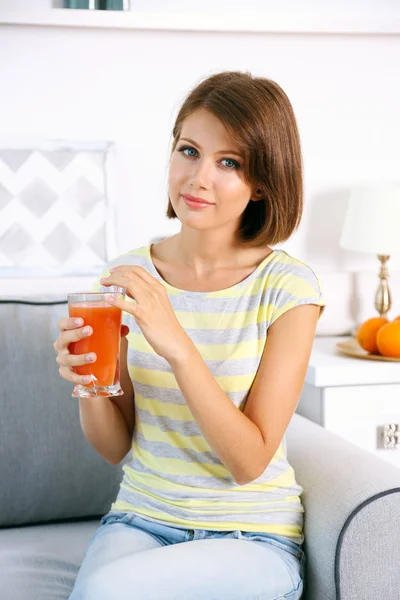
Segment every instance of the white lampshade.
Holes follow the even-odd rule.
[[[383,184],[370,184],[358,186],[352,189],[339,245],[343,248],[355,251],[372,253],[378,255],[390,255],[400,250],[400,185],[389,183]]]

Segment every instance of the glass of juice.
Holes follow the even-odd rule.
[[[72,395],[74,397],[101,397],[119,396],[123,394],[120,384],[120,347],[122,310],[106,302],[105,298],[109,295],[124,299],[124,289],[111,286],[104,292],[98,292],[72,293],[67,295],[68,299],[69,316],[73,318],[82,318],[85,326],[91,326],[93,334],[69,345],[69,353],[77,355],[93,352],[97,355],[96,362],[73,367],[74,371],[80,375],[90,375],[92,380],[89,384],[83,385],[79,384],[75,385]]]

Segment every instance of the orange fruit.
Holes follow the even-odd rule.
[[[365,350],[371,353],[375,354],[379,352],[377,344],[377,335],[379,330],[388,323],[387,318],[377,317],[366,320],[357,330],[356,338],[360,346]]]
[[[379,329],[377,336],[377,344],[379,352],[383,355],[389,357],[396,358],[400,358],[400,320],[395,320],[395,321],[388,323]]]

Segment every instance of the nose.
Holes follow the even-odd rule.
[[[212,182],[213,172],[213,162],[202,159],[204,160],[199,159],[196,163],[193,163],[193,169],[190,180],[190,185],[194,187],[199,189],[201,188],[206,189],[210,188]]]

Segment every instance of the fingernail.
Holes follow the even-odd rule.
[[[89,362],[94,361],[94,354],[88,354],[85,356],[85,360]]]
[[[115,297],[111,296],[106,296],[105,298],[107,302],[112,303],[114,303],[116,301]]]
[[[85,327],[82,331],[83,335],[89,335],[90,332],[89,327]]]
[[[78,326],[83,325],[83,319],[79,318],[78,318],[74,320],[74,324]]]
[[[86,376],[83,378],[83,382],[85,383],[89,383],[91,382],[91,378],[90,376]]]

